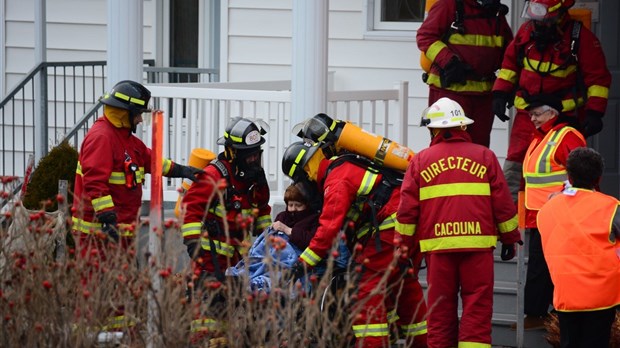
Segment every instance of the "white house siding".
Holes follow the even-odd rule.
[[[416,152],[428,146],[430,139],[426,129],[421,129],[418,125],[422,110],[427,106],[428,88],[421,80],[422,71],[419,65],[419,51],[415,42],[415,32],[411,31],[409,36],[393,36],[389,38],[365,37],[366,29],[365,10],[366,0],[329,1],[329,71],[333,73],[333,86],[335,90],[380,89],[392,88],[399,80],[409,80],[409,135],[407,145]],[[224,0],[222,4],[222,78],[230,82],[291,79],[292,15],[292,0],[253,1],[249,0]],[[508,140],[507,124],[497,121],[494,125],[494,129],[491,136],[491,147],[502,162],[505,157]]]
[[[107,0],[48,0],[46,4],[47,34],[47,60],[51,62],[58,61],[84,61],[107,60]],[[35,37],[35,25],[34,21],[35,7],[34,0],[3,0],[5,5],[3,24],[5,30],[4,43],[4,69],[5,75],[1,82],[3,86],[4,94],[8,93],[35,65],[34,49]],[[145,59],[153,58],[155,50],[154,25],[155,1],[144,0],[144,55]]]

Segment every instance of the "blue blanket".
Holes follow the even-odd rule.
[[[250,290],[261,290],[269,292],[273,281],[279,280],[283,271],[290,269],[293,264],[299,257],[303,250],[300,250],[289,242],[289,238],[286,234],[273,230],[271,227],[266,230],[257,238],[248,252],[247,259],[242,260],[236,265],[227,269],[226,276],[241,276],[248,275]],[[339,256],[335,261],[335,267],[346,268],[350,254],[345,244],[342,241],[339,245]],[[325,267],[317,266],[314,271],[319,274],[325,272]]]

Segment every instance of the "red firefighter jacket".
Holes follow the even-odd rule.
[[[151,173],[151,150],[138,138],[132,134],[128,128],[117,128],[104,117],[98,119],[87,134],[82,144],[75,176],[73,211],[73,229],[86,233],[102,228],[101,224],[96,222],[95,214],[112,210],[116,212],[121,235],[131,236],[133,229],[130,225],[136,221],[142,201],[142,186],[145,174]],[[138,168],[135,177],[135,188],[126,187],[125,162],[128,157]],[[164,158],[162,174],[166,175],[174,165],[172,161]]]
[[[574,148],[587,146],[585,140],[579,132],[565,123],[553,124],[557,119],[553,119],[539,127],[534,134],[534,138],[526,154],[523,167],[523,173],[525,180],[525,201],[526,211],[525,228],[536,228],[536,216],[539,209],[549,199],[549,195],[555,192],[560,192],[564,187],[564,183],[567,179],[566,169],[566,162],[569,154]]]
[[[568,19],[562,26],[562,39],[555,44],[548,44],[542,52],[537,49],[535,42],[531,37],[534,27],[533,21],[525,22],[519,29],[515,38],[507,48],[498,77],[492,90],[508,93],[517,92],[513,103],[518,110],[524,110],[529,104],[526,100],[527,96],[533,96],[541,94],[552,94],[562,99],[563,112],[575,110],[575,94],[579,85],[577,80],[578,72],[582,76],[585,87],[584,95],[579,96],[577,109],[585,105],[585,110],[593,110],[603,115],[606,109],[611,78],[599,40],[591,31],[582,26],[578,42],[578,48],[576,60],[572,55],[571,48],[573,20]]]
[[[204,168],[205,173],[198,175],[197,179],[190,187],[183,197],[182,204],[186,210],[182,232],[185,243],[200,240],[200,244],[204,250],[211,250],[210,234],[219,254],[230,257],[234,254],[236,247],[241,245],[243,240],[250,237],[251,228],[259,232],[271,224],[271,209],[269,205],[270,191],[265,179],[263,184],[258,184],[237,178],[230,162],[220,154],[217,160],[224,165],[228,175],[224,175],[212,162]],[[230,204],[238,202],[238,209]],[[220,183],[227,183],[228,188],[224,188]],[[217,204],[212,205],[213,199],[217,199]],[[221,193],[226,195],[220,197]]]
[[[426,18],[417,32],[416,38],[418,47],[432,62],[431,69],[427,82],[429,85],[454,91],[472,94],[489,93],[492,89],[496,71],[500,66],[505,49],[513,38],[512,32],[504,15],[498,15],[480,6],[473,0],[463,0],[464,5],[463,34],[450,29],[456,18],[457,5],[455,0],[436,2],[431,8]],[[474,72],[467,77],[467,81],[465,85],[452,84],[451,86],[441,86],[440,79],[440,72],[451,59],[456,56],[472,67]]]
[[[327,172],[329,165],[337,159],[324,160],[320,163],[317,181],[323,184],[322,190],[324,195],[323,206],[319,220],[319,226],[310,244],[301,255],[300,259],[310,266],[315,266],[324,259],[332,248],[339,233],[343,228],[353,230],[356,235],[350,237],[355,240],[366,241],[370,238],[375,238],[371,234],[371,210],[367,201],[357,200],[361,196],[368,196],[375,187],[381,183],[382,175],[356,164],[347,161],[335,166]],[[388,201],[376,214],[381,240],[391,245],[394,243],[393,233],[387,232],[394,229],[395,223],[394,218],[399,199],[399,187],[393,189]],[[349,220],[354,225],[349,227]],[[374,242],[369,242],[369,245],[374,245]]]
[[[538,222],[543,250],[555,288],[553,302],[554,308],[559,311],[588,311],[605,309],[620,305],[620,245],[617,239],[620,234],[620,202],[613,197],[601,193],[583,189],[569,188],[546,203],[538,214]]]
[[[465,131],[450,129],[443,130],[433,138],[430,147],[418,153],[412,160],[407,170],[402,187],[400,204],[398,209],[396,229],[405,245],[413,247],[416,240],[420,240],[420,251],[425,252],[478,251],[496,247],[498,236],[502,243],[513,244],[521,238],[517,229],[518,221],[514,205],[500,166],[494,153],[486,147],[471,143],[471,138]]]

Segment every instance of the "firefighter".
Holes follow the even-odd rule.
[[[430,308],[428,318],[428,347],[491,347],[491,322],[493,306],[494,260],[493,254],[498,238],[502,242],[501,260],[511,260],[515,255],[515,243],[521,243],[515,206],[511,202],[510,194],[496,157],[492,151],[480,145],[471,143],[471,138],[465,129],[475,121],[466,116],[459,104],[447,98],[442,98],[426,109],[422,117],[422,122],[430,131],[432,139],[430,147],[417,153],[406,172],[401,191],[401,198],[397,213],[397,230],[404,246],[412,250],[419,248],[426,256],[428,289],[427,302]],[[463,303],[463,311],[459,324],[457,310],[459,292]]]
[[[508,6],[500,4],[500,0],[439,0],[430,9],[426,18],[417,32],[416,40],[421,53],[426,55],[432,63],[428,74],[423,75],[429,87],[429,106],[442,97],[447,97],[456,101],[461,105],[467,114],[474,118],[475,124],[467,129],[474,143],[488,147],[490,143],[490,135],[493,123],[492,98],[491,90],[495,79],[495,71],[500,67],[503,54],[513,35],[505,17],[508,12]]]
[[[568,11],[574,4],[575,0],[527,0],[523,16],[528,20],[519,29],[514,40],[510,44],[506,51],[498,77],[493,86],[493,113],[503,121],[507,120],[506,107],[514,104],[516,111],[511,131],[506,161],[504,163],[504,171],[515,203],[522,176],[522,165],[525,153],[530,143],[535,129],[526,110],[532,98],[544,94],[561,100],[562,106],[561,113],[573,117],[575,126],[587,137],[599,133],[603,125],[602,118],[606,109],[611,78],[600,43],[596,36],[579,22],[571,19]]]
[[[394,218],[400,195],[400,184],[396,186],[387,183],[388,178],[378,170],[367,165],[370,161],[354,161],[355,154],[343,155],[326,159],[320,143],[311,144],[298,142],[290,145],[285,152],[282,163],[283,172],[297,182],[309,181],[316,184],[323,197],[322,211],[319,220],[319,226],[312,240],[291,269],[296,279],[302,277],[307,269],[314,267],[327,258],[332,247],[336,245],[341,229],[347,230],[348,245],[356,245],[351,250],[359,271],[357,301],[351,312],[358,313],[353,320],[352,330],[356,338],[356,347],[389,347],[389,316],[398,315],[396,323],[406,339],[407,347],[426,347],[426,307],[421,286],[417,277],[419,265],[404,257],[395,256],[396,247],[394,243]],[[415,259],[419,254],[414,251],[410,255]],[[382,280],[387,273],[387,282]]]
[[[574,118],[560,115],[561,104],[558,99],[538,99],[531,101],[527,108],[532,122],[536,129],[533,140],[526,153],[524,160],[523,172],[525,185],[525,225],[529,233],[527,277],[525,285],[524,326],[526,330],[543,328],[553,294],[553,285],[543,253],[540,236],[536,221],[536,216],[551,194],[562,191],[566,177],[566,163],[570,152],[576,148],[586,146],[585,140],[581,133],[567,124]]]
[[[543,249],[555,287],[553,297],[553,302],[559,320],[560,334],[560,343],[562,347],[609,347],[613,324],[617,309],[620,305],[620,203],[616,198],[595,191],[603,173],[604,165],[601,155],[592,149],[583,147],[573,150],[569,155],[566,164],[568,179],[572,186],[552,198],[540,210],[537,218],[541,236]]]
[[[145,174],[151,173],[151,150],[137,137],[132,134],[136,132],[137,125],[143,121],[142,113],[149,112],[150,91],[137,82],[126,80],[116,84],[110,92],[102,97],[101,102],[104,106],[104,115],[97,120],[86,135],[81,147],[75,180],[75,199],[73,203],[73,230],[80,232],[80,240],[87,242],[93,231],[102,230],[111,242],[120,242],[124,246],[130,245],[134,235],[133,231],[142,202],[142,186]],[[194,180],[201,170],[176,163],[168,159],[164,159],[161,171],[164,176]]]
[[[244,250],[251,244],[250,239],[252,235],[257,235],[271,224],[270,191],[262,164],[262,146],[265,142],[264,136],[269,128],[264,122],[254,121],[247,118],[236,117],[229,120],[225,129],[224,136],[218,139],[218,144],[224,146],[224,151],[204,168],[204,173],[198,175],[198,180],[193,183],[183,197],[181,211],[185,210],[182,232],[183,239],[192,262],[192,267],[195,277],[193,284],[200,289],[202,280],[212,278],[223,281],[226,268],[233,266],[239,261]],[[192,323],[192,333],[207,331],[216,323],[213,318],[199,318]]]
[[[103,116],[97,119],[87,134],[81,146],[75,179],[75,189],[73,205],[72,229],[76,232],[81,258],[100,257],[105,258],[110,242],[124,249],[134,246],[134,231],[142,201],[142,187],[145,175],[159,169],[164,176],[187,178],[193,180],[201,170],[175,163],[168,159],[164,159],[162,168],[157,169],[151,168],[151,150],[135,135],[137,125],[143,121],[142,113],[149,112],[150,91],[137,82],[126,80],[116,84],[109,93],[102,96]],[[98,249],[99,253],[92,253],[90,249]],[[103,234],[95,233],[102,230]]]

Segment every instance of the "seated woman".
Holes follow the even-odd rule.
[[[285,190],[284,199],[287,209],[277,215],[273,224],[256,239],[249,251],[247,259],[241,260],[236,266],[227,268],[226,275],[233,276],[242,276],[247,273],[249,279],[250,289],[269,291],[272,281],[270,277],[275,275],[279,279],[283,269],[289,269],[309,243],[318,227],[318,218],[319,214],[317,210],[309,208],[310,195],[300,183],[291,185]]]

